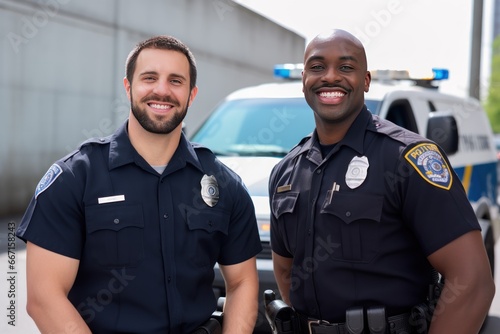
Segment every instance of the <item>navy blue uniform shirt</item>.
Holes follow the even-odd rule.
[[[323,159],[316,133],[303,139],[274,169],[270,177],[271,229],[271,243],[273,251],[284,257],[293,257],[290,298],[293,305],[298,312],[314,318],[335,322],[345,322],[345,309],[356,306],[384,305],[389,316],[407,312],[413,306],[425,300],[432,271],[426,257],[464,233],[480,228],[460,181],[452,169],[447,159],[435,144],[418,135],[371,114],[365,107],[342,140]]]
[[[56,162],[40,182],[17,232],[19,237],[51,251],[80,260],[78,274],[68,297],[94,333],[188,333],[207,320],[217,307],[212,288],[214,263],[229,265],[242,262],[256,255],[261,250],[253,204],[239,177],[216,159],[209,149],[189,143],[182,135],[179,146],[162,174],[158,174],[133,148],[128,137],[125,124],[112,136],[99,140],[91,140],[83,144],[78,151]],[[210,206],[203,200],[201,181],[204,175],[215,177],[218,187],[204,188],[210,201],[218,199],[216,205]]]

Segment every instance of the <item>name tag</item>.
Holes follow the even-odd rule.
[[[279,193],[286,192],[291,190],[291,184],[286,185],[280,186],[277,189],[277,193]]]
[[[125,201],[125,196],[123,195],[117,195],[115,196],[111,196],[98,198],[98,204],[103,204],[108,203]]]

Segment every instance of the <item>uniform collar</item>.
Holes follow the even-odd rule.
[[[140,166],[147,165],[144,159],[140,156],[132,145],[129,138],[127,129],[128,119],[111,137],[110,141],[109,156],[109,170],[131,163],[135,163]],[[170,172],[184,167],[188,162],[200,170],[202,170],[201,164],[193,147],[182,132],[178,146],[167,167]]]
[[[342,140],[341,140],[340,144],[348,146],[355,150],[360,154],[363,154],[364,150],[365,131],[368,129],[374,128],[372,120],[372,115],[370,111],[364,105],[361,111],[355,120]]]
[[[361,111],[356,118],[347,132],[343,139],[339,142],[334,150],[338,150],[343,145],[348,146],[355,150],[359,153],[362,154],[364,150],[364,143],[365,131],[367,128],[370,130],[376,131],[372,121],[372,114],[364,105]],[[316,130],[312,134],[305,138],[304,137],[303,145],[298,152],[298,155],[308,152],[308,158],[314,160],[322,161],[319,145],[319,141]]]

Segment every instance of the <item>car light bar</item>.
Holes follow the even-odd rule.
[[[279,64],[275,65],[274,70],[274,76],[277,77],[287,79],[302,79],[303,64],[292,64],[288,63],[286,64]]]
[[[434,68],[432,69],[433,75],[433,80],[445,80],[449,78],[449,70],[447,69],[438,68]]]
[[[409,71],[405,70],[376,70],[370,71],[372,80],[386,81],[397,80],[411,80],[420,82],[425,81],[445,80],[449,78],[449,70],[441,68],[433,68],[431,74],[415,77],[410,75]]]

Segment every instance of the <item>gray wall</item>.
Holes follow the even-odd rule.
[[[199,93],[186,118],[188,134],[192,132],[224,96],[237,88],[274,80],[271,67],[277,63],[301,61],[306,39],[228,0],[0,0],[0,185],[0,215],[23,212],[39,180],[54,160],[69,153],[86,138],[110,134],[128,116],[129,106],[122,84],[125,58],[137,42],[156,34],[169,34],[179,38],[191,48],[197,61],[199,74]]]

